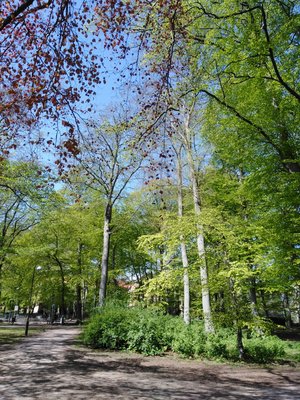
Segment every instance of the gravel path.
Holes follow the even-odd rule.
[[[160,400],[164,399],[190,400],[194,399],[209,400],[227,399],[232,400],[287,400],[300,399],[300,371],[291,367],[260,368],[222,365],[214,363],[195,361],[186,361],[172,357],[144,357],[132,354],[93,351],[76,346],[76,337],[79,332],[78,328],[64,326],[50,329],[37,336],[27,338],[13,347],[3,346],[0,353],[0,400],[21,399],[65,400],[92,399],[123,399]]]

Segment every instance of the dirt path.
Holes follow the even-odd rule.
[[[212,400],[226,399],[231,400],[287,400],[300,399],[300,371],[289,367],[276,367],[270,369],[241,367],[180,360],[170,357],[144,357],[132,354],[105,352],[96,352],[75,346],[75,339],[80,329],[72,327],[58,327],[47,331],[36,337],[31,337],[10,348],[0,348],[0,400],[21,399],[53,399],[57,400],[100,399],[124,399],[159,400],[164,399],[193,400],[191,399]]]

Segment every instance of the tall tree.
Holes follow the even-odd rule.
[[[30,229],[38,223],[45,199],[51,196],[51,188],[47,185],[46,176],[44,176],[39,166],[31,162],[10,162],[7,160],[2,160],[0,167],[0,205],[1,209],[0,216],[0,275],[7,255],[11,250],[16,239],[24,232]]]
[[[75,197],[65,191],[61,191],[54,206],[50,205],[43,214],[39,223],[19,237],[14,246],[14,252],[9,255],[5,272],[6,291],[13,297],[18,294],[18,299],[21,305],[28,299],[21,294],[26,292],[25,287],[29,285],[26,280],[22,284],[22,277],[27,275],[29,281],[32,274],[32,268],[39,265],[42,269],[37,276],[41,290],[39,294],[39,301],[50,310],[53,304],[59,306],[61,315],[66,315],[67,308],[78,320],[82,320],[87,305],[94,306],[96,289],[96,281],[98,277],[97,265],[101,255],[99,249],[99,235],[102,229],[101,204],[90,196],[82,197],[80,201]],[[13,293],[18,286],[18,293]]]
[[[189,178],[192,190],[192,196],[193,200],[196,225],[196,237],[200,269],[200,273],[202,297],[202,301],[203,315],[205,323],[205,328],[206,332],[213,332],[214,330],[213,322],[211,312],[210,298],[208,276],[208,271],[205,247],[205,235],[203,226],[200,221],[202,212],[201,197],[201,189],[197,175],[200,154],[197,154],[194,144],[200,141],[196,139],[196,135],[199,135],[199,131],[194,127],[193,119],[195,119],[197,98],[193,96],[187,101],[181,101],[175,115],[170,114],[170,124],[172,128],[172,138],[180,143],[185,153],[188,167]]]
[[[296,61],[299,57],[299,9],[297,1],[280,1],[270,0],[259,3],[252,1],[246,3],[229,0],[223,2],[166,0],[152,3],[140,0],[129,14],[123,7],[120,26],[116,27],[112,15],[99,12],[105,23],[106,32],[117,38],[122,39],[121,30],[125,25],[133,37],[129,43],[134,43],[139,49],[138,57],[142,60],[141,67],[149,77],[153,84],[153,89],[148,98],[143,101],[147,108],[152,107],[158,120],[168,109],[174,108],[173,88],[181,86],[181,96],[193,92],[205,102],[208,100],[217,105],[218,115],[230,115],[251,140],[259,141],[284,169],[289,172],[299,172],[299,102],[300,98],[299,77],[300,70]],[[114,11],[117,16],[120,11],[117,5],[110,3]],[[160,101],[161,97],[168,95],[168,101],[162,106]],[[184,79],[188,73],[191,77],[188,81]],[[106,40],[111,41],[107,33]],[[223,122],[223,116],[218,122]]]
[[[190,294],[189,271],[189,263],[186,244],[184,235],[180,235],[180,244],[182,264],[184,270],[183,275],[183,287],[184,291],[183,310],[183,318],[185,323],[188,324],[190,323]],[[177,191],[178,217],[181,222],[184,214],[183,201],[183,168],[182,155],[183,145],[181,144],[179,148],[173,147],[176,154],[177,174]]]
[[[83,182],[88,186],[96,190],[105,201],[105,205],[103,229],[103,242],[101,268],[101,276],[99,294],[99,305],[103,306],[105,301],[108,275],[110,245],[111,241],[113,207],[125,192],[128,185],[141,166],[144,158],[139,154],[139,147],[136,141],[134,129],[125,121],[115,119],[111,121],[107,120],[98,126],[89,131],[81,138],[82,142],[78,151],[73,151],[81,176],[85,175]]]

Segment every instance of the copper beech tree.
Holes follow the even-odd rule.
[[[87,102],[101,80],[101,75],[99,71],[101,63],[100,58],[95,55],[98,46],[89,27],[92,23],[92,18],[94,6],[93,1],[57,0],[12,0],[0,2],[0,95],[1,147],[6,155],[9,151],[9,147],[15,147],[19,142],[13,138],[13,132],[24,132],[42,117],[58,119],[66,109],[74,111],[74,105],[81,100]],[[69,135],[74,132],[71,124],[66,127]]]

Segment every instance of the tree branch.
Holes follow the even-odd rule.
[[[283,156],[282,150],[272,141],[270,137],[264,129],[260,126],[256,124],[255,123],[244,116],[234,107],[229,104],[224,100],[222,100],[218,97],[210,92],[204,89],[200,89],[199,93],[204,93],[215,100],[220,104],[225,107],[241,120],[256,130],[264,137],[265,141],[269,144],[277,151],[281,158],[281,159],[285,158]]]
[[[13,12],[10,14],[1,22],[0,27],[0,32],[3,30],[12,22],[25,11],[34,3],[34,0],[27,0],[22,4]],[[41,4],[33,9],[36,11],[49,7],[53,0],[48,0],[48,2],[43,4]]]
[[[268,46],[269,56],[275,73],[278,79],[278,80],[287,91],[299,101],[300,101],[300,94],[295,91],[294,89],[289,86],[287,82],[285,82],[280,73],[277,65],[275,57],[273,48],[271,46],[271,42],[269,33],[268,28],[266,14],[263,5],[260,6],[263,20],[263,28]]]
[[[228,14],[222,15],[218,15],[214,13],[207,11],[201,3],[197,8],[201,10],[204,14],[210,18],[217,19],[217,20],[228,19],[232,17],[239,16],[248,13],[250,13],[255,10],[260,10],[262,17],[263,24],[262,26],[265,36],[268,47],[268,55],[271,61],[273,69],[277,78],[279,83],[294,97],[300,102],[300,94],[287,83],[282,77],[277,64],[276,59],[273,48],[272,49],[270,35],[269,33],[267,19],[265,10],[263,5],[261,4],[256,5],[256,6]]]

